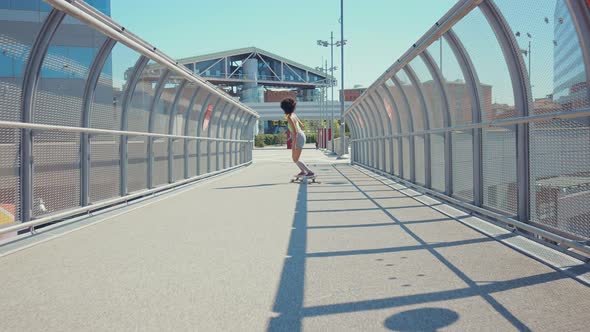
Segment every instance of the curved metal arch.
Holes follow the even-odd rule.
[[[207,135],[208,137],[212,137],[212,128],[215,126],[219,127],[219,125],[223,119],[222,118],[227,109],[230,105],[229,103],[224,103],[219,113],[219,117],[217,123],[214,123],[215,115],[216,114],[212,113],[212,119],[211,117],[210,123],[207,129]],[[208,173],[211,172],[211,165],[212,161],[211,158],[212,158],[211,153],[211,146],[213,143],[211,140],[207,141],[207,156],[208,154],[207,171]],[[215,155],[216,162],[216,166],[218,163],[218,152],[216,149],[216,157]],[[216,138],[218,134],[218,128],[216,132]],[[216,143],[216,148],[217,146],[217,140]]]
[[[237,129],[236,135],[236,139],[240,139],[246,128],[249,115],[246,115],[241,121],[241,125]],[[236,147],[236,153],[235,155],[236,165],[239,165],[240,163],[241,152],[241,148],[243,144],[242,142],[237,142],[235,143]]]
[[[233,140],[237,139],[238,131],[238,126],[241,125],[242,121],[246,115],[245,111],[241,113],[236,120],[234,124],[230,133],[231,139]],[[235,166],[237,158],[235,148],[236,150],[236,142],[230,142],[230,167]]]
[[[469,55],[459,38],[451,28],[443,36],[451,49],[461,69],[468,90],[471,98],[472,118],[472,123],[479,123],[482,121],[483,103],[483,99],[480,87],[480,83],[477,72]],[[473,155],[473,186],[474,204],[481,207],[483,203],[483,174],[482,131],[480,127],[472,131],[473,133],[472,143],[473,147],[472,151]]]
[[[38,83],[40,78],[42,65],[52,39],[65,16],[63,12],[53,9],[48,15],[40,30],[30,51],[28,60],[25,68],[22,85],[21,114],[21,118],[23,122],[28,123],[32,122]],[[32,156],[33,152],[33,147],[32,130],[24,128],[21,132],[21,194],[21,218],[23,222],[27,222],[32,219],[33,199],[33,160]]]
[[[365,164],[373,167],[374,146],[371,138],[375,136],[373,126],[374,125],[371,120],[367,114],[366,110],[364,108],[362,103],[359,103],[357,106],[359,116],[362,120],[364,124],[365,136],[366,140],[364,141],[366,146],[366,155]]]
[[[446,88],[444,77],[439,67],[427,49],[420,55],[426,65],[438,88],[441,94],[442,107],[444,126],[449,127],[452,125],[450,107],[450,103],[447,89]],[[453,194],[453,172],[452,167],[453,163],[452,152],[452,132],[448,131],[444,134],[445,140],[445,148],[444,152],[445,164],[445,175],[446,179],[445,184],[445,193],[450,196]]]
[[[225,127],[224,130],[224,138],[229,139],[231,136],[231,131],[235,123],[237,116],[241,113],[236,108],[236,111],[231,113],[230,114],[228,118],[228,123]],[[231,148],[230,143],[231,142],[223,142],[223,161],[224,169],[228,163],[228,156],[230,153],[229,149]],[[228,127],[230,131],[228,136]]]
[[[148,124],[148,132],[153,134],[153,128],[155,120],[155,109],[158,104],[166,83],[169,79],[171,75],[171,70],[165,70],[161,75],[155,89],[154,96],[151,102],[150,106]],[[153,178],[154,156],[154,137],[148,137],[147,152],[148,156],[147,173],[147,188],[152,190],[153,186]]]
[[[201,137],[202,127],[202,121],[210,100],[213,95],[210,91],[206,96],[201,106],[201,111],[198,115],[198,118],[196,122],[197,127],[196,133],[197,131],[197,137]],[[197,156],[196,169],[197,167],[196,173],[197,175],[201,175],[201,168],[200,164],[201,152],[201,141],[197,139],[196,150]]]
[[[431,129],[430,125],[429,112],[434,112],[434,110],[429,110],[426,101],[421,81],[418,78],[410,63],[403,68],[403,69],[416,90],[417,98],[418,98],[421,110],[423,123],[423,128],[427,130]],[[425,185],[428,189],[432,187],[432,179],[431,181],[432,173],[431,146],[431,135],[427,133],[424,137],[424,165]]]
[[[385,110],[385,114],[387,125],[389,129],[389,137],[395,134],[392,123],[393,121],[393,116],[390,117],[386,107],[384,99],[380,91],[383,88],[379,85],[374,91],[380,103]],[[390,170],[386,171],[390,174],[394,174],[394,165],[395,161],[394,148],[394,144],[393,137],[383,139],[388,142],[390,157]],[[375,98],[373,98],[373,102],[376,103]],[[396,111],[392,109],[392,113],[395,113]],[[386,163],[384,166],[386,167]]]
[[[247,135],[252,134],[253,134],[253,126],[255,122],[253,116],[249,116],[246,123],[245,130],[243,130],[241,136],[239,137],[243,140],[248,140],[248,139]],[[243,160],[241,160],[241,163],[244,163],[252,159],[249,158],[251,147],[249,150],[248,146],[252,147],[250,143],[241,143],[245,148],[241,155]]]
[[[117,41],[108,37],[103,43],[95,57],[89,71],[82,99],[82,127],[86,128],[90,127],[90,114],[95,96],[96,87],[105,63]],[[81,159],[81,169],[80,173],[81,179],[81,206],[88,206],[90,203],[90,184],[90,135],[82,132],[80,145]]]
[[[372,153],[373,151],[372,160],[372,167],[379,169],[379,166],[381,158],[379,151],[380,140],[376,137],[384,136],[383,125],[379,118],[377,114],[379,111],[372,107],[368,101],[368,97],[360,103],[360,105],[364,106],[364,109],[371,121],[373,125],[374,131],[372,132],[373,136],[372,145]]]
[[[391,76],[391,80],[394,84],[399,90],[403,100],[403,104],[407,114],[408,128],[410,133],[414,133],[414,125],[413,118],[408,97],[403,86],[397,77],[397,75]],[[415,147],[414,136],[408,136],[409,146],[409,158],[410,172],[409,177],[410,181],[415,182]],[[403,177],[408,175],[404,173],[402,164],[402,168],[400,169],[400,173]],[[403,141],[402,143],[402,151],[403,149]]]
[[[168,132],[169,134],[173,134],[176,123],[176,116],[178,113],[178,104],[180,101],[184,92],[184,90],[187,86],[188,84],[188,80],[183,80],[178,88],[178,90],[174,99],[173,102],[170,107],[169,114]],[[186,111],[188,114],[188,109]]]
[[[197,86],[190,100],[189,104],[187,108],[184,122],[184,126],[183,135],[185,136],[189,136],[190,121],[191,115],[192,115],[199,91],[200,91],[200,86]],[[189,172],[189,166],[190,150],[189,152],[190,144],[190,140],[185,138],[184,151],[184,178],[187,179],[190,177]]]
[[[369,156],[369,140],[365,140],[369,137],[368,135],[368,129],[367,124],[365,119],[362,115],[362,111],[357,105],[351,113],[356,117],[357,122],[356,122],[359,128],[361,135],[362,141],[360,141],[359,151],[360,153],[360,162],[364,164],[368,164]]]
[[[345,119],[346,123],[349,125],[351,134],[351,138],[358,139],[362,138],[361,137],[356,121],[356,120],[353,115],[352,112],[348,112],[343,116],[348,118],[348,120]],[[358,147],[360,142],[356,141],[351,141],[352,147],[353,145],[353,150],[351,156],[351,160],[354,161],[352,162],[357,161],[358,150],[357,146]]]
[[[130,76],[121,102],[121,130],[125,131],[128,130],[128,116],[129,106],[141,74],[150,59],[144,56],[140,56],[136,63]],[[128,193],[127,175],[128,173],[128,141],[129,137],[123,134],[120,138],[120,195],[125,197]]]
[[[225,121],[223,121],[222,120],[223,114],[221,115],[220,120],[219,122],[218,120],[218,125],[216,133],[217,133],[216,137],[219,138],[225,138],[226,130],[230,117],[237,108],[238,107],[232,106],[234,107],[230,107]],[[216,170],[220,170],[220,146],[221,142],[219,141],[215,141],[216,147]],[[221,134],[221,123],[223,122],[224,124],[224,128],[223,132],[224,132],[223,136],[219,135]]]
[[[388,139],[384,137],[392,134],[391,123],[384,106],[382,102],[378,103],[375,100],[375,94],[370,94],[368,97],[369,100],[375,108],[380,118],[380,121],[383,134],[382,144],[382,155],[381,162],[383,171],[387,171],[387,163],[386,158],[388,146],[392,151],[392,144],[387,143]],[[392,157],[392,155],[389,156]]]
[[[520,117],[524,117],[528,116],[533,108],[531,87],[525,63],[513,32],[499,9],[493,1],[488,0],[482,2],[479,7],[493,30],[500,45],[508,68],[512,83],[516,109]],[[518,191],[518,220],[528,223],[530,214],[529,207],[530,196],[529,149],[529,125],[525,123],[517,125],[516,142],[516,154],[517,170],[516,174]]]
[[[393,106],[394,110],[394,116],[396,120],[397,134],[401,134],[402,132],[401,120],[399,112],[399,106],[389,88],[384,84],[379,87],[383,90],[386,96],[389,100]],[[397,161],[398,165],[398,175],[403,178],[402,172],[403,168],[403,143],[401,138],[397,138],[398,152]],[[377,88],[376,91],[380,91]]]
[[[207,108],[209,108],[208,104],[203,104],[203,109],[202,107],[201,112],[199,115],[199,120],[197,130],[197,136],[201,137],[203,133],[203,125],[205,122],[205,115],[207,112]],[[217,98],[211,112],[212,117],[221,102],[221,98]],[[209,143],[207,143],[207,170],[209,170],[209,159],[211,156],[209,153]],[[200,142],[197,146],[197,153],[199,160],[201,157],[201,146]],[[197,162],[197,166],[198,174],[202,171],[200,162]],[[207,128],[207,133],[209,133],[209,128]],[[209,123],[209,127],[213,124]],[[211,121],[211,119],[208,120]],[[209,137],[209,135],[206,136]],[[205,141],[208,142],[210,141]]]
[[[176,121],[176,116],[178,112],[177,106],[188,83],[188,80],[184,79],[178,88],[176,95],[170,107],[169,114],[168,133],[172,135],[173,134]],[[174,183],[173,172],[173,146],[175,139],[169,137],[168,142],[168,179],[169,183]],[[188,109],[185,111],[188,112]]]
[[[358,132],[357,127],[350,112],[343,116],[344,120],[349,126],[351,135],[351,139],[359,139],[360,137],[359,133]],[[357,158],[357,147],[359,143],[358,141],[353,141],[351,140],[352,149],[351,156],[351,162],[355,162]]]

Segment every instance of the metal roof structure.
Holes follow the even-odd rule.
[[[336,83],[333,77],[315,69],[255,47],[242,48],[185,58],[177,60],[178,64],[182,64],[201,77],[216,84],[236,85],[247,82],[280,87],[307,87],[311,88],[323,86],[329,86],[331,82]],[[255,74],[244,70],[244,64],[251,59],[255,62],[258,69]],[[157,72],[159,65],[155,64],[150,68]]]

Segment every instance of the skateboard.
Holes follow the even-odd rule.
[[[300,183],[304,181],[306,181],[306,183],[314,183],[319,184],[322,182],[317,181],[317,175],[311,176],[303,176],[295,175],[294,178],[291,179],[291,183]]]

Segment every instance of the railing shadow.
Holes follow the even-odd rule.
[[[490,237],[438,243],[428,243],[415,233],[407,226],[413,222],[401,222],[386,208],[379,204],[379,200],[370,196],[369,191],[364,191],[334,164],[336,171],[390,219],[392,223],[381,223],[377,226],[391,225],[406,233],[416,241],[418,245],[363,250],[307,253],[307,231],[316,229],[369,227],[373,225],[344,225],[308,227],[308,212],[307,204],[308,188],[306,184],[300,185],[289,245],[273,309],[277,316],[269,321],[268,331],[301,331],[303,319],[313,317],[387,309],[411,305],[425,305],[438,302],[476,297],[481,298],[515,328],[521,331],[530,331],[530,328],[507,308],[495,299],[492,294],[553,282],[561,279],[570,278],[565,272],[555,270],[551,272],[507,280],[484,283],[472,280],[459,268],[437,251],[437,249],[496,241],[512,237],[515,234],[506,234],[494,238]],[[304,307],[306,258],[320,259],[327,257],[350,255],[365,255],[378,253],[411,251],[424,250],[428,252],[467,285],[463,288],[436,291],[352,302],[338,303]],[[429,312],[436,312],[432,325],[423,325],[424,329],[448,326],[458,319],[459,314],[453,311],[441,308],[424,308],[422,309],[406,311],[390,317],[383,322],[383,326],[390,329],[398,329],[405,326],[405,320],[410,319],[414,327],[421,326],[417,323]],[[588,272],[587,269],[574,267],[566,271],[571,275],[580,275]],[[417,222],[429,222],[452,221],[455,218],[441,218]]]

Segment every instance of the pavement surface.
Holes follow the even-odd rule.
[[[253,165],[222,177],[197,184],[124,209],[93,217],[93,223],[77,226],[40,241],[28,238],[0,253],[0,275],[3,283],[0,314],[0,331],[146,330],[205,331],[332,331],[539,330],[587,331],[590,287],[570,276],[588,276],[588,265],[471,216],[442,203],[310,148],[303,151],[303,158],[318,172],[320,184],[291,184],[290,179],[298,170],[290,161],[289,150],[274,148],[255,150]],[[554,258],[558,267],[540,260],[541,253]],[[525,250],[510,247],[520,242]]]

